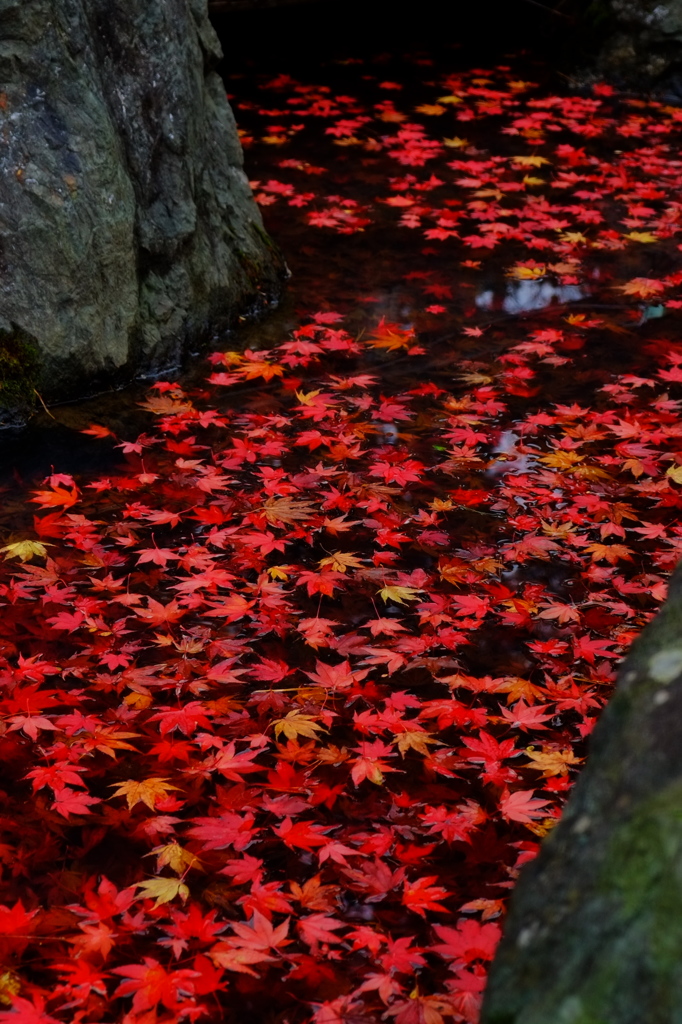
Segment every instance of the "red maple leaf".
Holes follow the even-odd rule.
[[[131,964],[111,969],[112,972],[128,979],[121,982],[115,992],[115,996],[133,995],[132,1009],[136,1013],[152,1009],[160,1003],[171,1010],[178,1009],[182,1002],[191,999],[194,993],[194,980],[199,973],[190,969],[180,969],[169,972],[154,958],[144,956],[142,964]]]
[[[451,895],[444,887],[431,885],[438,880],[438,875],[421,877],[413,882],[405,881],[401,902],[405,906],[414,911],[422,917],[426,917],[426,911],[441,911],[447,913],[447,909],[438,901]]]
[[[348,660],[336,665],[329,665],[318,660],[316,664],[316,672],[305,672],[311,679],[327,689],[331,690],[348,688],[368,675],[368,670],[352,671]]]
[[[45,998],[36,992],[33,1001],[17,996],[12,997],[12,1010],[0,1010],[0,1020],[9,1024],[61,1024],[58,1020],[45,1012]]]
[[[443,925],[434,925],[433,929],[442,944],[432,946],[433,951],[439,953],[443,958],[454,961],[452,968],[465,964],[477,959],[491,960],[501,936],[501,928],[495,923],[481,924],[473,919],[462,918],[454,928]]]
[[[527,823],[535,819],[540,818],[546,813],[545,809],[550,801],[533,798],[533,791],[516,791],[511,793],[506,789],[501,796],[499,804],[501,813],[505,819],[518,822]]]
[[[137,616],[150,624],[155,626],[166,625],[170,625],[178,621],[186,615],[187,611],[179,606],[174,599],[166,605],[149,596],[147,608],[136,608],[135,613]]]
[[[330,827],[323,827],[308,820],[299,821],[293,824],[291,817],[285,817],[281,824],[273,828],[273,832],[281,837],[284,843],[291,849],[300,848],[311,852],[316,847],[324,846],[328,841],[325,837],[326,832],[330,831]]]

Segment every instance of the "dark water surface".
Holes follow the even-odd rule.
[[[209,361],[199,356],[177,378],[50,410],[1,446],[4,544],[49,537],[50,552],[23,566],[9,553],[3,567],[2,679],[17,697],[0,748],[9,765],[4,813],[10,861],[20,850],[30,870],[8,875],[0,900],[35,909],[41,940],[11,950],[11,975],[26,998],[50,997],[49,1012],[64,1022],[75,1005],[86,1021],[147,1022],[159,1002],[159,1022],[192,1018],[198,1006],[213,1020],[329,1024],[474,1022],[507,895],[521,867],[556,821],[623,653],[665,596],[665,582],[681,551],[682,417],[680,110],[609,91],[569,92],[535,61],[510,59],[472,69],[458,51],[352,57],[292,69],[241,65],[228,80],[255,194],[293,273],[287,296],[270,317],[215,340]],[[73,715],[47,707],[36,737],[23,717],[25,658],[50,658],[73,689]],[[82,769],[94,804],[63,810],[64,789],[30,791],[27,778],[70,759]],[[155,972],[198,971],[140,997],[131,981],[151,958]],[[109,789],[160,778],[176,789],[137,802]],[[113,753],[95,747],[95,717],[134,738]],[[190,888],[156,904],[136,890],[159,877]],[[103,971],[94,989],[69,987],[68,950],[80,969]],[[110,955],[89,942],[96,919],[121,937]],[[171,838],[203,867],[162,859]],[[315,724],[290,737],[280,723],[292,712]],[[159,726],[188,705],[205,718]],[[81,434],[94,423],[116,436]]]

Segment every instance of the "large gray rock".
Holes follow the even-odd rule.
[[[152,372],[178,362],[188,343],[277,297],[285,266],[264,231],[244,173],[237,132],[222,82],[213,69],[221,55],[218,40],[208,20],[205,0],[0,0],[0,383],[0,403],[10,406],[37,387],[47,399],[88,393],[140,372]]]
[[[608,24],[608,37],[598,61],[599,70],[625,83],[647,87],[661,83],[664,89],[675,88],[682,61],[682,0],[599,0],[588,8],[588,12],[596,12]]]
[[[682,1021],[682,569],[674,575],[667,604],[635,643],[622,668],[617,688],[595,731],[589,757],[559,825],[543,843],[539,857],[524,869],[513,897],[504,937],[493,965],[481,1024],[678,1024]]]

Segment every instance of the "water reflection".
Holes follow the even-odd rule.
[[[527,451],[519,451],[517,447],[522,438],[512,430],[506,430],[501,432],[493,451],[497,458],[488,464],[485,474],[486,478],[492,480],[503,474],[518,474],[527,472],[533,468],[536,463],[535,455]]]
[[[542,309],[555,303],[564,304],[581,300],[587,293],[577,285],[566,285],[554,284],[546,280],[507,281],[504,297],[500,298],[500,293],[492,288],[479,293],[474,300],[478,308],[486,310],[502,310],[507,313],[513,314]]]

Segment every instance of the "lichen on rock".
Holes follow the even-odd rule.
[[[492,968],[481,1024],[658,1024],[682,1021],[682,702],[682,568],[673,575],[668,601],[635,643],[622,668],[617,688],[595,731],[589,758],[558,826],[543,843],[539,857],[523,870],[512,903],[505,934]]]

